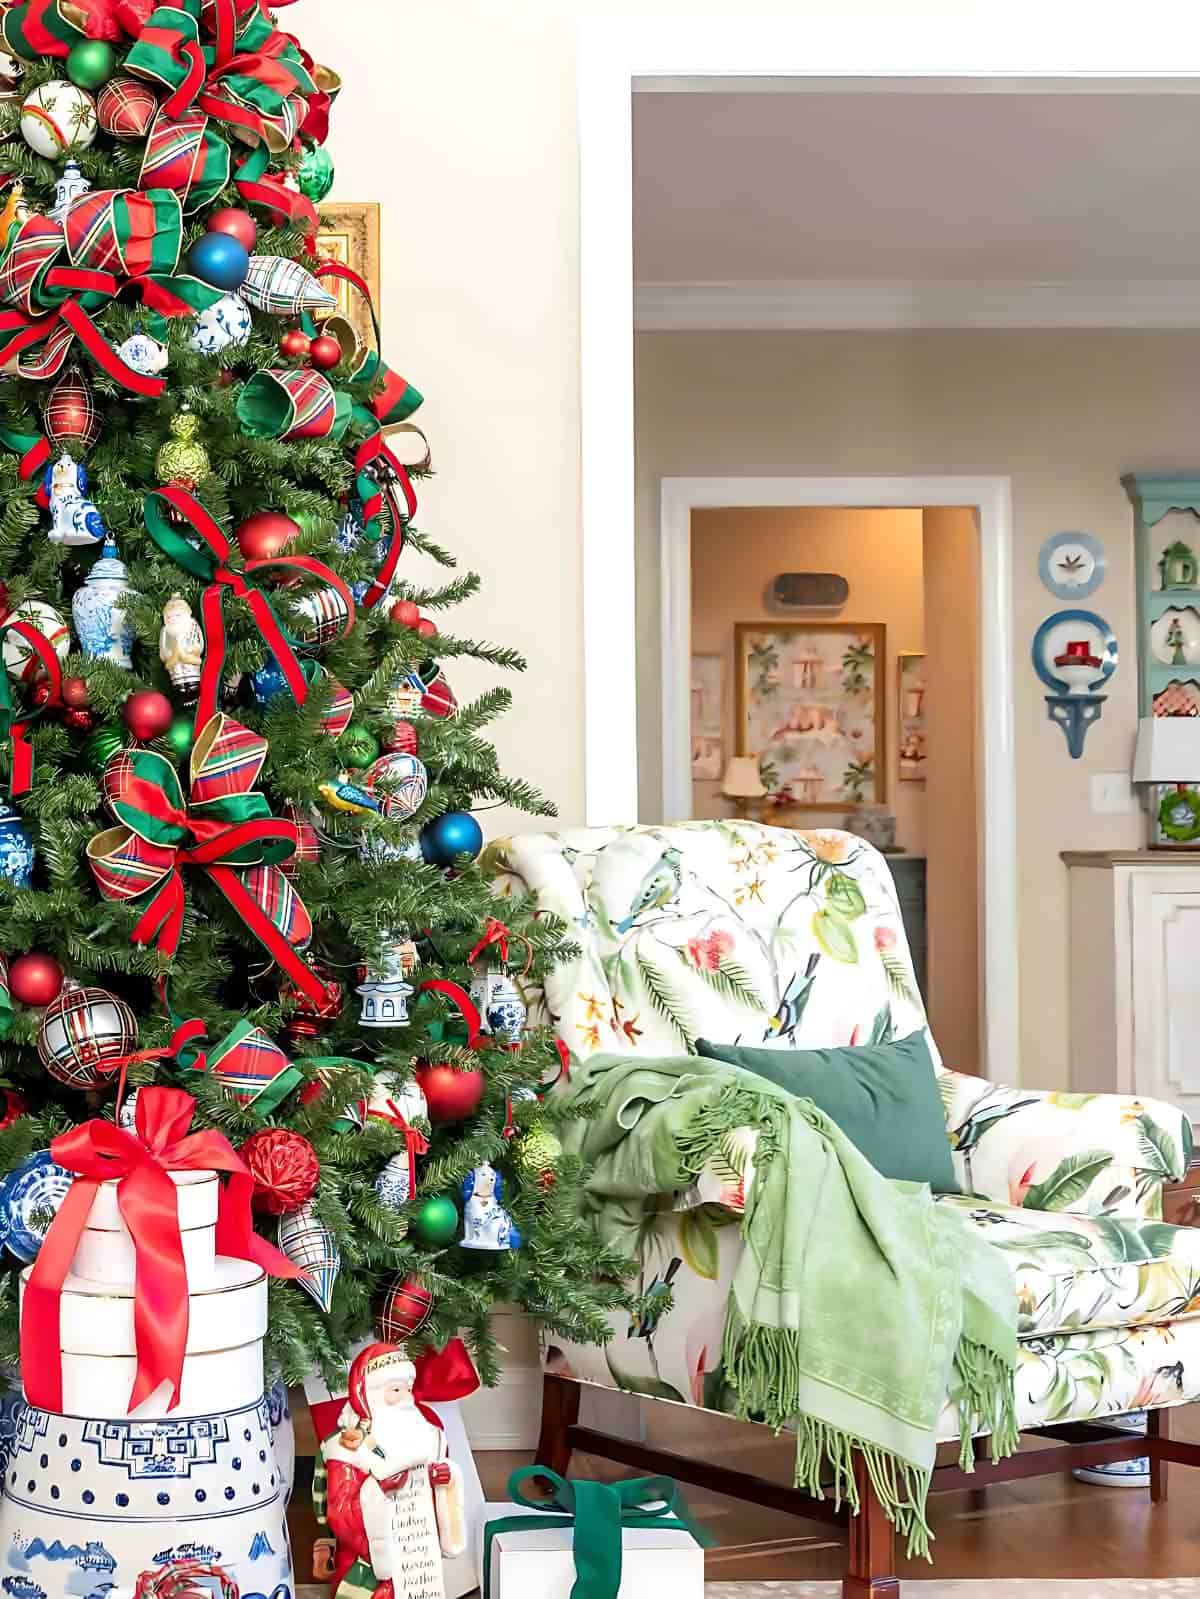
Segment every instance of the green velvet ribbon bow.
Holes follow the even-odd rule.
[[[572,1549],[576,1573],[570,1599],[616,1599],[621,1582],[623,1531],[630,1528],[675,1528],[686,1531],[704,1548],[716,1541],[693,1522],[675,1480],[661,1475],[611,1483],[565,1479],[545,1467],[534,1465],[514,1471],[508,1482],[508,1498],[535,1513],[502,1517],[489,1521],[484,1528],[482,1575],[482,1599],[490,1599],[491,1547],[496,1534],[532,1530],[538,1527],[572,1527]],[[521,1485],[533,1477],[547,1480],[554,1490],[550,1499],[527,1499]]]

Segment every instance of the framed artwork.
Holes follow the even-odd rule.
[[[690,697],[691,709],[691,732],[693,737],[720,738],[722,733],[723,659],[720,654],[696,654],[691,657]]]
[[[722,777],[724,769],[723,752],[723,742],[721,738],[704,736],[693,734],[691,741],[692,758],[691,771],[693,780],[718,780]]]
[[[758,757],[764,782],[776,804],[800,810],[847,810],[886,799],[886,711],[884,689],[886,630],[884,623],[810,622],[738,623],[735,628],[737,675],[737,752]]]
[[[926,694],[926,655],[922,652],[900,652],[897,658],[898,776],[900,780],[924,782],[925,778],[927,751]]]
[[[377,315],[380,309],[380,206],[378,202],[324,204],[320,209],[320,226],[318,236],[318,254],[324,259],[331,259],[348,266],[364,278],[370,289]],[[338,311],[350,321],[367,347],[373,346],[371,319],[362,296],[350,285],[333,277],[322,281],[338,299]]]

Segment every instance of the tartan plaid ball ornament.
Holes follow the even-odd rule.
[[[101,128],[112,137],[129,140],[146,137],[158,108],[157,98],[147,84],[131,77],[121,76],[109,81],[100,92],[97,102],[97,117]]]
[[[137,1041],[137,1024],[132,1010],[123,1000],[100,988],[68,983],[45,1011],[38,1032],[37,1047],[42,1064],[52,1077],[72,1088],[83,1090],[101,1087],[111,1075],[105,1066],[133,1052]]]
[[[57,446],[75,445],[84,451],[96,443],[101,431],[101,419],[97,410],[91,384],[78,366],[70,365],[52,387],[44,412],[45,429],[50,440]]]
[[[352,616],[344,596],[330,585],[323,585],[299,599],[296,604],[297,618],[294,626],[299,647],[306,651],[314,651],[335,642],[346,634],[351,624]]]
[[[397,1277],[388,1290],[379,1311],[378,1321],[381,1337],[389,1342],[402,1343],[421,1329],[432,1315],[434,1303],[432,1294],[414,1276]]]

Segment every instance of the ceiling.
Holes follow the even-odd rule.
[[[1024,306],[1055,324],[1082,315],[1117,325],[1162,325],[1200,325],[1200,93],[1021,93],[637,93],[634,97],[634,212],[635,273],[641,325],[685,325],[689,304],[699,325],[790,325],[872,325],[949,325],[995,317],[1009,326]]]

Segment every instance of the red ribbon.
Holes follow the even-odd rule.
[[[561,1064],[561,1077],[564,1082],[569,1081],[569,1064],[570,1056],[568,1047],[562,1039],[555,1039],[555,1045]]]
[[[28,736],[43,710],[50,707],[59,708],[62,704],[62,678],[60,661],[50,641],[30,623],[16,618],[10,614],[8,618],[0,618],[0,638],[11,632],[23,638],[36,655],[49,681],[50,692],[46,701],[29,715],[9,723],[7,730],[12,744],[11,797],[18,798],[29,792],[32,784],[33,766],[33,752]],[[7,694],[2,699],[7,704]]]
[[[0,310],[0,334],[12,335],[0,342],[0,369],[29,348],[44,341],[63,323],[80,341],[99,366],[126,389],[144,397],[157,397],[165,390],[166,379],[139,373],[127,365],[101,334],[78,299],[72,294],[58,309],[37,318],[17,308]],[[82,268],[53,267],[45,275],[44,286],[99,293],[112,300],[127,282],[111,273]],[[153,290],[145,279],[138,281],[146,301],[167,314],[166,297]]]
[[[492,946],[497,948],[502,962],[508,962],[508,942],[510,934],[505,924],[493,917],[486,918],[484,935],[468,954],[468,964],[473,964],[478,957]]]
[[[419,985],[418,993],[429,992],[439,993],[451,999],[460,1012],[467,1026],[468,1032],[468,1048],[476,1048],[481,1038],[481,1020],[479,1012],[467,992],[458,984],[446,979],[437,978],[427,980]]]
[[[409,1194],[414,1196],[417,1190],[416,1157],[427,1153],[429,1148],[428,1141],[421,1132],[410,1124],[394,1101],[389,1098],[386,1102],[398,1130],[402,1132],[405,1142],[408,1160]]]
[[[128,1410],[132,1412],[167,1381],[171,1386],[170,1410],[178,1405],[189,1322],[189,1289],[179,1226],[176,1188],[168,1175],[171,1171],[213,1170],[230,1174],[221,1192],[216,1231],[217,1254],[255,1263],[272,1276],[297,1278],[302,1271],[253,1230],[251,1219],[252,1178],[246,1166],[224,1135],[211,1129],[188,1134],[196,1100],[190,1094],[175,1088],[147,1087],[138,1092],[135,1134],[103,1119],[94,1119],[52,1140],[51,1153],[56,1163],[77,1174],[49,1229],[26,1285],[20,1327],[21,1367],[27,1401],[39,1409],[61,1414],[63,1400],[60,1325],[61,1291],[101,1182],[116,1180],[118,1205],[134,1242],[136,1261],[134,1320],[137,1372]]]
[[[466,1397],[479,1389],[480,1381],[468,1350],[460,1337],[453,1337],[440,1352],[427,1347],[412,1361],[417,1371],[413,1389],[414,1398],[423,1403],[456,1401]]]

